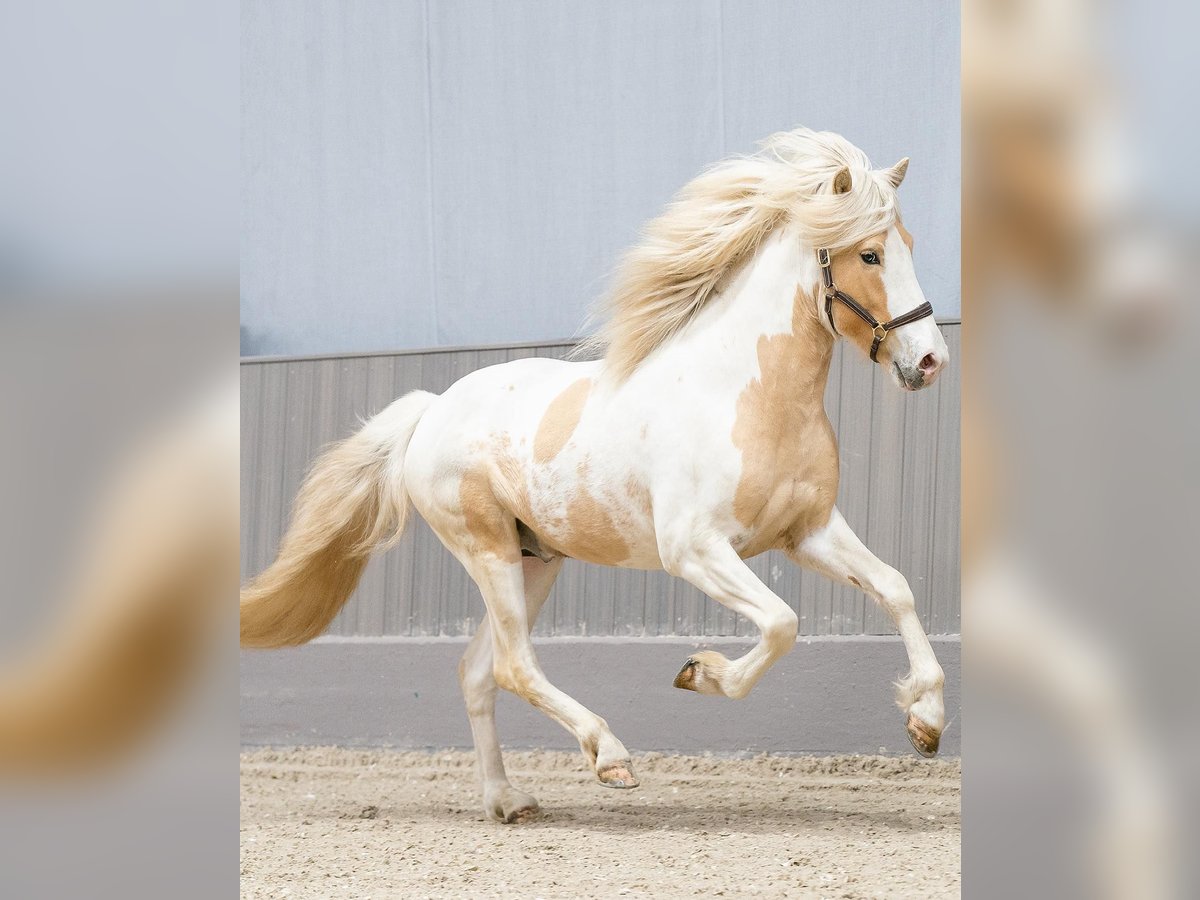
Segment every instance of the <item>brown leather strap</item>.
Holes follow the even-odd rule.
[[[832,276],[830,255],[827,249],[819,249],[817,252],[825,286],[825,310],[828,323],[835,335],[839,334],[833,315],[833,303],[835,299],[845,305],[873,329],[873,341],[870,353],[871,360],[877,363],[877,351],[890,331],[933,314],[932,305],[927,301],[915,308],[881,324],[868,310],[852,297],[836,288]]]
[[[871,352],[871,360],[876,362],[876,354],[880,345],[890,331],[901,326],[933,315],[933,309],[930,302],[926,301],[917,307],[905,313],[875,327],[875,335]]]

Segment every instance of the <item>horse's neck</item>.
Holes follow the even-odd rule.
[[[717,377],[710,379],[739,393],[753,380],[761,383],[760,397],[784,414],[790,411],[805,413],[813,403],[822,404],[834,339],[817,318],[816,297],[820,275],[814,251],[804,246],[791,229],[781,229],[767,238],[752,259],[730,281],[677,340],[671,354],[696,366],[697,359]]]

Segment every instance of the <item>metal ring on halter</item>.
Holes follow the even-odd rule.
[[[833,316],[833,300],[840,301],[871,327],[873,334],[873,341],[870,353],[871,362],[877,362],[877,352],[889,332],[901,326],[933,315],[932,305],[927,301],[917,307],[881,324],[865,307],[852,297],[836,288],[833,280],[831,266],[831,255],[827,249],[822,248],[817,250],[818,262],[821,268],[825,287],[825,303],[826,317],[833,334],[839,335]]]

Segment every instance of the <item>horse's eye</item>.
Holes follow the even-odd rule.
[[[879,265],[879,260],[877,254],[872,251],[866,251],[860,255],[862,260],[869,265]]]

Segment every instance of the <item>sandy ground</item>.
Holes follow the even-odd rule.
[[[486,819],[477,800],[473,755],[461,752],[422,753],[309,748],[246,752],[241,759],[241,895],[248,898],[593,897],[958,897],[960,881],[960,768],[958,762],[876,757],[760,757],[741,759],[644,754],[633,757],[642,786],[631,792],[602,788],[585,769],[580,755],[552,752],[508,752],[505,759],[514,785],[537,796],[543,811],[533,820],[505,826]]]

